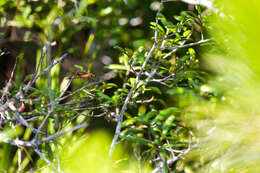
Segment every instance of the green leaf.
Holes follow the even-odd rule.
[[[79,3],[78,8],[79,6],[78,10],[77,10],[75,15],[77,19],[78,18],[82,16],[83,15],[85,14],[83,13],[87,13],[88,0],[81,0]]]
[[[127,135],[120,135],[121,138],[124,139],[134,142],[137,142],[147,146],[150,146],[151,147],[155,145],[152,143],[153,142],[144,138],[131,136]]]
[[[98,93],[97,91],[97,95],[100,99],[111,100],[111,99],[112,98],[107,95],[99,91]]]
[[[84,67],[76,64],[73,66],[83,72],[84,71]]]
[[[183,35],[185,37],[189,36],[191,32],[191,30],[188,30],[184,32]]]
[[[165,33],[165,31],[162,26],[158,24],[157,27],[159,30],[160,31],[164,33]],[[156,23],[154,22],[150,22],[151,26],[151,28],[155,30],[156,28]]]
[[[29,74],[31,75],[27,75],[24,80],[24,82],[28,81],[29,80],[33,77],[33,74]]]
[[[137,121],[133,118],[130,118],[126,120],[122,123],[122,127],[126,127],[135,123]]]
[[[201,10],[200,5],[196,4],[195,7],[196,11],[197,9],[198,14],[201,14]]]
[[[118,91],[124,93],[128,93],[130,91],[128,89],[124,88],[119,88]]]
[[[111,64],[106,67],[107,68],[111,70],[126,70],[128,69],[124,66],[126,65],[113,64]]]
[[[61,83],[60,88],[60,92],[64,91],[66,88],[66,86],[67,88],[70,80],[70,78],[68,77],[64,77]]]
[[[154,117],[156,115],[156,111],[154,110],[150,111],[152,112],[148,112],[145,116],[145,120],[147,121]]]
[[[176,136],[178,136],[184,132],[185,132],[186,128],[183,127],[179,129],[176,134],[178,135]]]
[[[132,128],[134,129],[127,129],[122,132],[121,135],[130,135],[128,134],[132,135],[143,134],[144,132],[144,130],[140,129]]]
[[[146,112],[146,106],[145,105],[141,105],[138,110],[138,115],[141,116],[139,115],[144,115]]]
[[[117,45],[116,45],[114,46],[113,47],[113,48],[119,50],[121,53],[125,53],[125,50],[121,47]]]
[[[136,79],[137,78],[130,78],[129,80],[131,85],[131,87],[134,83]]]
[[[167,135],[169,130],[174,124],[173,123],[175,119],[175,117],[176,116],[172,115],[168,117],[163,125],[162,130],[162,136],[164,139]]]
[[[153,121],[153,123],[159,123],[163,121],[169,117],[172,113],[180,112],[180,110],[178,108],[174,107],[170,107],[166,109],[160,111],[158,115],[157,115]]]
[[[115,87],[115,88],[119,87],[115,84],[113,83],[103,83],[103,84],[100,88],[101,90],[106,89],[110,89]]]
[[[178,21],[180,21],[184,18],[181,16],[174,16],[174,18]]]
[[[150,89],[156,93],[160,95],[162,94],[161,90],[159,88],[155,87],[148,87],[148,89]]]
[[[173,89],[167,90],[167,93],[172,96],[178,94],[183,94],[184,93],[184,89],[182,88],[175,88]]]
[[[196,55],[196,53],[194,49],[193,48],[189,48],[188,51],[189,54],[193,57],[197,56]]]
[[[49,158],[52,158],[53,157],[53,153],[51,149],[51,147],[49,143],[45,143],[45,148],[47,152]]]

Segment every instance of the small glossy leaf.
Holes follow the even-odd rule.
[[[183,127],[179,129],[176,134],[178,135],[176,136],[178,136],[184,132],[185,132],[186,129]]]
[[[156,87],[149,87],[149,89],[153,89],[151,90],[160,95],[162,94],[162,93],[160,89]]]
[[[84,67],[76,64],[76,65],[73,66],[78,69],[80,70],[78,71],[84,71]]]
[[[153,146],[153,143],[151,141],[144,138],[131,136],[127,135],[121,135],[120,137],[124,139],[126,139],[133,142],[137,142],[143,144],[143,145],[147,145],[151,147]]]
[[[183,94],[184,93],[184,89],[182,88],[176,88],[168,90],[167,89],[167,93],[170,95]]]
[[[64,77],[61,83],[60,88],[60,92],[64,91],[68,86],[70,80],[69,77]]]
[[[145,119],[146,121],[152,118],[156,115],[156,111],[155,110],[151,110],[153,111],[149,112],[145,115]]]
[[[51,147],[49,143],[46,143],[45,146],[45,148],[47,152],[49,158],[52,158],[53,157],[53,153],[51,149]]]
[[[135,119],[131,118],[126,120],[122,123],[122,127],[125,127],[133,124],[137,121]]]
[[[201,10],[200,5],[197,5],[196,3],[195,8],[197,10],[198,14],[201,14]]]
[[[177,108],[175,107],[171,107],[166,109],[160,111],[160,112],[155,118],[153,121],[153,123],[158,123],[163,121],[169,117],[172,113],[180,112],[181,111]]]
[[[141,105],[138,110],[138,114],[139,116],[145,114],[146,112],[146,106],[145,105]]]
[[[107,66],[108,69],[115,70],[126,70],[128,69],[124,66],[126,65],[113,64],[111,64]]]
[[[31,75],[27,75],[24,80],[25,82],[29,80],[33,77],[33,74],[29,74]]]
[[[169,130],[174,124],[173,123],[175,119],[175,116],[174,115],[170,115],[172,116],[168,117],[163,125],[162,129],[163,129],[162,133],[162,137],[165,138],[167,135]]]
[[[189,54],[193,57],[197,56],[196,55],[196,53],[194,49],[193,48],[189,48],[188,51]]]
[[[183,35],[185,37],[189,36],[191,32],[191,30],[188,30],[184,32]]]

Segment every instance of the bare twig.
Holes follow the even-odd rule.
[[[27,147],[37,147],[42,144],[46,142],[50,142],[57,139],[59,137],[67,133],[83,128],[88,126],[88,124],[80,124],[78,125],[73,127],[69,129],[65,130],[61,132],[60,131],[50,136],[43,138],[40,140],[25,141],[18,139],[11,139],[7,137],[1,138],[0,137],[0,142],[2,142],[10,144],[18,147],[22,146]]]
[[[11,139],[7,137],[3,137],[5,138],[0,138],[0,142],[7,143],[14,146],[21,147],[19,146],[30,147],[34,147],[33,143],[29,141],[25,141],[18,139]]]
[[[158,43],[158,28],[159,16],[162,8],[163,2],[163,0],[161,0],[160,5],[160,6],[156,15],[156,21],[155,32],[154,39],[155,37],[154,42],[157,43]]]
[[[39,156],[41,158],[56,171],[61,172],[60,164],[58,156],[56,157],[57,161],[57,169],[54,163],[47,159],[43,153],[39,149],[43,143],[49,142],[53,142],[63,135],[71,132],[88,126],[88,124],[83,124],[84,120],[80,124],[68,129],[63,129],[66,127],[64,126],[58,131],[55,134],[48,136],[47,132],[45,133],[41,131],[46,123],[47,123],[50,116],[55,115],[56,117],[56,106],[60,101],[65,99],[81,91],[85,92],[93,98],[95,95],[89,92],[85,89],[101,83],[104,81],[99,81],[90,83],[71,93],[72,94],[65,95],[74,78],[73,75],[67,84],[61,92],[59,96],[56,98],[49,97],[49,99],[43,99],[39,98],[35,99],[26,98],[29,90],[36,81],[40,77],[45,74],[53,68],[56,64],[60,63],[63,59],[67,57],[67,54],[62,55],[61,57],[54,61],[46,67],[43,71],[39,73],[39,70],[42,63],[47,50],[46,51],[46,45],[43,49],[41,57],[39,62],[32,77],[25,87],[20,87],[16,95],[10,98],[3,98],[5,95],[2,96],[2,101],[0,105],[0,113],[1,118],[0,125],[1,126],[7,123],[12,123],[12,127],[15,127],[19,125],[22,125],[31,130],[35,137],[30,141],[25,141],[17,138],[15,139],[11,139],[7,136],[0,136],[0,143],[7,143],[14,146],[18,147],[18,171],[21,172],[21,158],[21,147],[25,147],[32,148]],[[49,102],[49,104],[40,104],[39,106],[43,111],[40,113],[34,110],[29,112],[24,112],[27,114],[22,114],[24,109],[20,112],[20,105],[24,105],[24,103],[28,103],[31,105],[36,102]],[[64,110],[73,109],[73,104],[78,105],[80,102],[79,108],[84,110],[88,108],[89,103],[85,103],[91,100],[89,99],[79,99],[77,103],[77,101],[67,103],[66,101],[64,104]],[[91,116],[101,116],[110,111],[104,106],[99,106],[93,107],[93,106],[89,108]],[[39,126],[38,129],[34,128],[29,122],[42,117],[44,117]],[[94,115],[93,111],[99,109],[105,112],[98,115]],[[16,65],[15,63],[12,73],[11,77],[8,83],[11,83]],[[74,118],[78,117],[78,115],[82,115],[82,112],[80,112],[68,123],[71,123]],[[43,134],[44,135],[39,137],[39,134]],[[47,113],[43,112],[48,109]],[[8,95],[9,89],[8,90],[6,95]],[[50,53],[48,57],[50,60]]]
[[[27,88],[31,87],[33,83],[33,81],[38,73],[39,70],[42,63],[44,57],[46,53],[46,45],[44,45],[42,49],[41,56],[37,65],[34,73],[33,74],[32,78],[30,80],[27,85]]]
[[[216,10],[213,5],[213,0],[164,0],[164,2],[169,2],[178,1],[182,1],[189,4],[194,4],[194,5],[198,4],[196,5],[201,5],[210,9],[213,9],[214,11]]]
[[[211,39],[207,39],[203,40],[199,40],[201,41],[186,44],[177,46],[167,46],[157,47],[158,49],[165,50],[165,49],[174,50],[180,48],[185,48],[194,46],[199,45],[203,43],[205,43],[213,40]]]
[[[60,101],[72,96],[86,88],[91,87],[89,86],[93,86],[99,84],[103,82],[103,80],[101,80],[99,81],[93,82],[88,84],[85,86],[78,89],[70,94],[69,94],[58,99],[56,100],[59,101]]]
[[[22,161],[21,156],[22,158],[21,152],[21,148],[18,148],[18,172],[21,173],[22,172],[21,163],[21,159]]]
[[[55,60],[45,69],[39,74],[33,78],[33,79],[31,83],[30,82],[25,86],[24,91],[25,92],[29,91],[28,90],[35,81],[40,77],[47,72],[54,66],[59,63],[65,58],[69,55],[66,53],[59,58],[60,59]]]
[[[110,159],[112,155],[119,136],[121,131],[121,127],[123,120],[123,116],[126,110],[134,90],[139,82],[139,80],[149,60],[152,55],[152,54],[156,48],[157,39],[158,35],[158,20],[162,6],[163,1],[161,1],[160,6],[160,8],[157,13],[156,18],[155,38],[154,42],[155,42],[151,48],[140,70],[137,75],[134,83],[130,90],[128,95],[126,98],[122,108],[119,114],[116,114],[117,122],[116,130],[110,147],[109,153],[109,157]]]
[[[75,11],[79,10],[78,9],[78,1],[76,0],[72,0],[74,3]]]
[[[17,110],[16,107],[15,107],[13,102],[8,102],[8,105],[9,107],[12,111],[16,120],[28,128],[33,132],[44,134],[44,133],[39,130],[36,129],[31,126],[20,114]]]
[[[65,130],[61,132],[58,132],[53,135],[46,137],[40,140],[39,139],[38,145],[44,143],[44,142],[48,142],[54,140],[63,135],[70,132],[83,128],[88,126],[88,124],[80,124],[78,125],[73,127],[69,129]]]
[[[46,163],[48,163],[56,172],[57,170],[57,169],[54,164],[45,157],[36,147],[34,150]]]
[[[117,118],[117,125],[114,137],[110,147],[109,153],[109,157],[111,157],[113,153],[117,140],[121,131],[121,127],[123,120],[123,115],[125,112],[127,108],[127,106],[129,102],[134,90],[139,82],[139,79],[144,70],[145,67],[147,63],[152,55],[152,54],[155,49],[155,45],[154,43],[148,54],[143,64],[141,69],[138,74],[133,85],[130,90],[128,95],[120,112],[120,113]]]

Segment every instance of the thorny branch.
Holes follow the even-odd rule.
[[[156,45],[162,40],[158,40],[158,26],[159,18],[162,8],[163,3],[169,1],[161,0],[159,8],[155,18],[156,22],[155,28],[154,39],[154,43],[152,47],[151,47],[141,68],[139,72],[136,76],[135,81],[130,90],[126,98],[119,114],[115,113],[117,120],[117,124],[114,136],[110,147],[109,153],[109,157],[110,159],[112,155],[114,150],[117,143],[118,138],[121,132],[121,126],[123,121],[123,117],[128,105],[129,104],[134,91],[135,90],[137,85],[140,81],[140,77],[144,74],[144,70],[149,60],[153,54],[156,49],[163,50],[167,49],[171,51],[163,57],[163,59],[167,58],[169,56],[174,53],[177,49],[181,48],[185,48],[194,46],[211,41],[211,39],[199,40],[201,41],[185,44],[185,40],[181,45],[175,46],[170,47],[164,46],[164,42],[161,43],[161,47]],[[150,73],[146,79],[144,85],[152,81],[159,82],[161,82],[172,77],[174,77],[174,74],[168,76],[163,79],[153,79],[153,77],[156,73],[158,69],[153,69]],[[174,34],[179,33],[178,32],[174,33],[169,34],[171,35],[166,36],[166,38],[173,35]],[[174,78],[171,79],[174,80]]]
[[[178,46],[174,46],[168,47],[170,46],[166,47],[168,46],[157,47],[158,49],[165,50],[165,49],[174,50],[180,48],[185,48],[194,46],[199,45],[203,43],[205,43],[213,40],[211,39],[204,39],[206,40],[201,40],[197,42],[190,43]]]
[[[8,124],[14,129],[18,126],[23,126],[31,130],[33,138],[29,141],[23,140],[17,137],[14,139],[4,133],[0,135],[0,142],[6,143],[15,146],[19,149],[22,147],[32,148],[43,160],[55,170],[58,170],[52,162],[45,157],[43,152],[38,149],[42,144],[52,142],[56,140],[61,136],[80,129],[85,128],[89,125],[85,123],[86,118],[77,125],[74,125],[70,128],[66,128],[68,124],[80,116],[90,117],[103,116],[108,113],[108,109],[104,106],[90,106],[92,102],[95,102],[95,95],[91,94],[85,89],[87,89],[102,83],[102,81],[97,81],[89,82],[82,87],[68,94],[66,93],[74,78],[73,75],[60,93],[58,97],[49,99],[37,98],[31,98],[30,93],[37,88],[34,88],[36,81],[43,75],[47,73],[56,65],[66,58],[69,54],[65,54],[48,65],[43,71],[39,72],[40,67],[46,52],[46,48],[44,46],[40,60],[32,77],[24,87],[20,86],[18,92],[12,97],[10,96],[13,86],[13,82],[12,81],[16,65],[16,63],[11,75],[12,76],[3,90],[0,102],[0,126],[1,128]],[[59,114],[57,111],[57,105],[62,101],[61,105],[64,111],[73,111],[75,112],[70,114],[69,120],[64,126],[62,122],[57,128],[55,133],[51,135],[44,129],[50,117],[64,116]],[[40,107],[42,111],[39,115],[34,109],[24,112],[25,106],[29,107],[34,105],[36,103],[41,103]],[[66,99],[80,92],[88,92],[88,94],[79,100],[73,100],[71,99],[67,101]],[[34,125],[36,121],[40,123],[39,127],[35,129]],[[99,110],[99,114],[97,115],[93,113],[97,110]],[[89,110],[88,114],[82,112]],[[101,109],[105,113],[100,113]],[[22,168],[18,164],[19,170]],[[21,160],[17,163],[20,164]],[[77,114],[74,117],[73,114]]]
[[[143,73],[144,69],[156,47],[156,45],[158,34],[158,19],[160,12],[160,11],[162,7],[163,1],[161,1],[160,6],[160,8],[157,13],[156,17],[156,21],[155,38],[155,42],[149,52],[142,66],[142,67],[137,75],[134,83],[130,90],[128,95],[121,110],[119,116],[117,113],[117,124],[115,134],[110,147],[109,153],[109,157],[111,157],[113,153],[115,146],[117,142],[117,140],[121,132],[121,127],[123,120],[123,116],[126,110],[132,95],[136,87],[139,82],[139,79]]]
[[[87,127],[89,125],[87,124],[80,124],[68,129],[63,131],[59,131],[56,133],[50,136],[37,140],[26,141],[18,139],[19,138],[13,139],[11,139],[6,136],[0,139],[0,142],[8,143],[15,146],[20,147],[20,146],[27,147],[36,147],[44,143],[49,142],[50,142],[57,139],[59,137],[70,132],[83,128]]]

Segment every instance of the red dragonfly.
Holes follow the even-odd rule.
[[[77,78],[87,79],[91,79],[91,80],[95,78],[96,77],[95,74],[93,74],[89,72],[90,73],[82,72],[77,72],[76,74],[78,75],[74,77]]]

